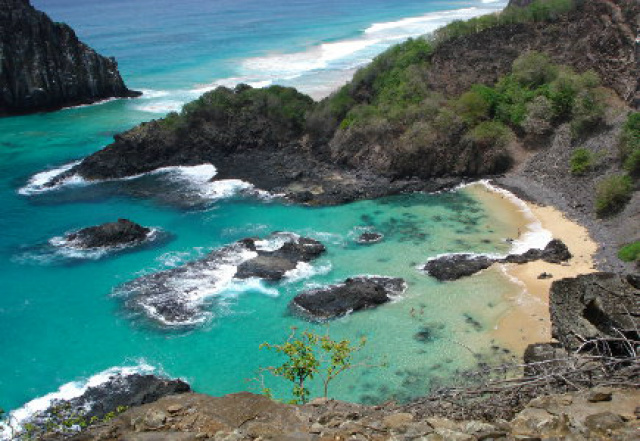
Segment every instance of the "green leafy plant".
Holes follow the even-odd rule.
[[[596,212],[599,217],[606,217],[617,213],[621,211],[629,200],[632,192],[632,181],[630,177],[625,175],[613,175],[602,180],[596,187],[596,199],[595,204]]]
[[[619,250],[618,257],[622,260],[626,262],[640,262],[640,241],[633,243],[629,244],[623,247]]]
[[[628,155],[624,163],[624,168],[628,171],[631,176],[636,177],[640,177],[640,147],[637,147]]]
[[[324,397],[328,397],[330,384],[333,380],[346,371],[365,365],[353,362],[353,356],[365,346],[366,339],[361,339],[359,343],[353,344],[348,340],[333,340],[328,333],[321,335],[308,331],[304,331],[299,335],[297,328],[292,327],[290,335],[284,343],[280,344],[263,343],[260,348],[269,349],[285,357],[285,361],[280,366],[263,368],[262,370],[293,383],[292,394],[294,398],[293,402],[303,404],[308,402],[311,393],[309,383],[317,377],[321,380]],[[270,397],[272,396],[271,390],[263,386],[263,393]]]
[[[577,148],[572,154],[570,160],[570,170],[571,174],[578,176],[582,176],[592,169],[593,166],[594,156],[591,151],[585,148]]]

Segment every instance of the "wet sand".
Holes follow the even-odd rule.
[[[520,286],[519,293],[507,299],[513,307],[499,320],[495,330],[496,340],[518,354],[522,354],[529,344],[552,341],[549,308],[549,294],[551,285],[554,280],[595,272],[595,257],[598,247],[597,243],[591,238],[587,229],[569,219],[561,211],[549,206],[543,207],[527,202],[528,207],[544,228],[552,233],[553,237],[562,240],[568,247],[574,257],[566,264],[553,264],[541,261],[520,265],[513,264],[499,265],[497,269],[503,271],[506,276]],[[537,278],[544,273],[550,273],[553,277],[549,279]]]

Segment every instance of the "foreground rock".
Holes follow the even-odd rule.
[[[113,97],[135,97],[141,94],[127,89],[118,71],[116,61],[112,58],[103,57],[79,40],[72,29],[67,25],[53,22],[48,16],[32,7],[28,0],[0,0],[0,54],[2,54],[2,69],[0,69],[0,116],[36,112],[46,110],[55,110],[63,107],[91,103]]]
[[[404,280],[396,278],[368,277],[348,278],[344,283],[323,288],[306,291],[296,296],[289,305],[293,311],[315,321],[321,321],[328,320],[343,316],[351,312],[374,308],[390,301],[394,295],[400,295],[406,288]]]
[[[263,240],[253,238],[245,239],[228,246],[213,251],[203,258],[172,269],[144,276],[127,283],[118,289],[118,294],[126,297],[125,305],[134,312],[142,314],[155,322],[164,326],[192,326],[206,321],[211,315],[207,308],[230,283],[249,278],[257,278],[272,282],[281,280],[301,263],[307,263],[317,258],[325,252],[325,247],[320,242],[290,233],[274,233]]]
[[[429,275],[441,281],[452,281],[475,274],[491,266],[496,263],[513,263],[522,264],[538,260],[543,260],[550,263],[561,263],[570,260],[572,256],[565,244],[559,240],[552,240],[543,250],[535,249],[530,250],[523,254],[515,255],[510,255],[504,258],[496,258],[482,255],[464,254],[456,254],[446,255],[430,260],[423,268]]]
[[[552,335],[571,351],[579,350],[608,355],[629,356],[634,344],[622,340],[626,338],[640,342],[637,319],[640,315],[640,289],[630,284],[628,278],[610,273],[596,273],[557,281],[552,284],[550,294],[550,310],[552,322]]]
[[[611,439],[629,441],[637,439],[638,421],[635,411],[640,398],[640,391],[609,389],[610,401],[590,402],[591,391],[543,397],[534,400],[509,421],[484,421],[474,420],[456,421],[439,417],[423,416],[415,410],[398,408],[393,405],[370,407],[330,400],[319,399],[304,406],[293,406],[272,401],[262,396],[245,393],[230,395],[220,398],[194,394],[166,397],[155,403],[129,410],[106,425],[98,426],[74,437],[72,441],[113,441],[117,440],[140,441],[160,440],[185,441],[205,440],[228,441],[247,441],[260,439],[266,441],[321,441],[336,440],[401,441],[480,440],[499,439],[508,440]]]
[[[64,239],[65,245],[70,247],[84,249],[107,248],[136,245],[141,243],[148,239],[152,230],[126,219],[118,219],[118,221],[82,229],[73,233],[66,235]]]
[[[125,376],[115,375],[106,382],[98,386],[90,387],[80,396],[67,401],[59,400],[52,402],[49,408],[25,421],[21,422],[21,425],[30,424],[35,427],[33,440],[36,434],[41,435],[46,432],[47,422],[51,420],[59,422],[79,418],[88,423],[95,418],[102,421],[108,414],[116,414],[122,412],[122,410],[155,402],[164,397],[192,392],[190,386],[181,380],[161,378],[153,375],[134,374]]]

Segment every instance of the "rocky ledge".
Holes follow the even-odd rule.
[[[63,107],[90,103],[114,97],[137,97],[142,93],[129,90],[120,76],[115,59],[102,56],[80,41],[73,30],[67,25],[53,22],[46,14],[37,10],[26,0],[0,0],[0,59],[2,66],[0,70],[0,116],[59,109]]]
[[[377,277],[348,278],[344,283],[303,292],[297,295],[290,304],[292,311],[314,321],[324,321],[343,316],[348,313],[376,307],[390,301],[394,295],[401,294],[407,288],[404,279]]]
[[[109,248],[138,245],[148,239],[152,230],[126,219],[118,219],[118,221],[82,229],[66,235],[63,242],[65,246],[81,249]]]
[[[628,357],[640,340],[638,328],[638,317],[640,317],[640,287],[637,276],[621,276],[610,273],[596,273],[557,281],[552,284],[550,295],[550,309],[552,324],[552,334],[563,346],[572,351],[594,352]]]
[[[108,424],[96,427],[71,439],[75,441],[113,441],[117,440],[138,441],[192,441],[201,440],[230,441],[271,440],[276,441],[405,441],[542,440],[579,439],[632,441],[637,439],[637,431],[640,423],[637,405],[640,400],[640,390],[603,389],[599,391],[586,391],[541,397],[533,400],[510,421],[489,422],[478,420],[456,421],[438,417],[423,417],[416,413],[392,406],[368,407],[331,400],[320,399],[304,406],[294,406],[272,401],[265,397],[246,393],[217,397],[194,394],[166,397],[155,403],[129,410]]]
[[[299,264],[309,262],[317,258],[325,252],[325,247],[320,242],[290,233],[277,232],[262,240],[255,238],[248,238],[213,251],[202,258],[168,270],[143,276],[125,284],[117,290],[118,294],[125,297],[125,305],[129,310],[142,314],[156,323],[165,326],[191,326],[207,320],[210,315],[207,308],[214,301],[217,294],[233,281],[251,278],[256,278],[270,282],[274,282],[284,279],[289,271],[295,270]]]
[[[464,254],[454,254],[446,255],[430,260],[423,268],[429,275],[440,281],[452,281],[475,274],[491,266],[496,263],[511,263],[522,264],[538,260],[543,260],[550,263],[561,263],[570,260],[572,256],[565,244],[561,240],[553,239],[543,250],[537,249],[532,249],[522,254],[511,254],[504,258],[498,258],[484,255]]]

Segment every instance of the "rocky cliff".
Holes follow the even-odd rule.
[[[115,59],[102,56],[79,40],[73,30],[67,25],[53,22],[46,14],[37,10],[26,0],[0,0],[0,116],[54,110],[67,106],[86,104],[114,97],[131,97],[140,96],[139,92],[129,90],[125,85],[119,73]]]

